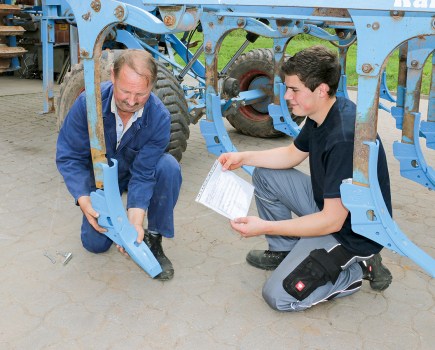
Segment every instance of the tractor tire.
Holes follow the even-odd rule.
[[[241,133],[247,135],[256,137],[269,138],[283,136],[283,133],[274,129],[272,118],[269,116],[267,106],[272,102],[273,90],[274,66],[273,52],[269,49],[255,49],[241,55],[228,70],[228,76],[239,81],[240,91],[246,91],[256,88],[263,88],[267,86],[266,92],[269,96],[266,100],[256,103],[250,105],[242,106],[237,109],[231,109],[223,114],[232,126]],[[306,118],[292,116],[293,120],[299,125]]]
[[[166,151],[173,155],[180,162],[182,154],[187,148],[187,141],[190,135],[189,124],[190,122],[187,105],[183,91],[180,87],[178,82],[170,71],[160,62],[156,61],[158,68],[157,80],[153,89],[153,91],[159,98],[167,108],[171,116],[171,135],[170,142]],[[83,64],[80,63],[72,67],[71,71],[67,73],[61,86],[56,109],[58,130],[62,125],[65,117],[80,93],[84,91],[85,86],[84,81]],[[113,61],[123,50],[114,50],[112,51],[104,51],[101,58],[100,64],[101,70],[100,76],[101,82],[110,80],[110,71]]]

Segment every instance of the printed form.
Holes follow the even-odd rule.
[[[220,214],[232,220],[239,217],[243,217],[247,216],[252,199],[254,189],[253,185],[241,178],[231,171],[222,171],[222,165],[216,160],[205,180],[195,200]]]

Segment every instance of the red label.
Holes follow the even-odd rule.
[[[305,287],[305,284],[301,281],[299,281],[295,286],[295,287],[298,291],[302,291]]]

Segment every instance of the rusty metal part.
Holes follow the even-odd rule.
[[[362,71],[365,73],[369,73],[374,70],[373,69],[373,68],[371,64],[366,63],[362,65]]]
[[[412,73],[419,74],[419,78],[417,81],[415,89],[412,92],[412,96],[406,96],[406,101],[403,120],[402,125],[402,143],[414,144],[415,140],[414,139],[415,117],[414,113],[419,111],[420,99],[420,95],[422,80],[422,74],[421,70],[417,70],[420,72],[415,72],[418,71],[413,69],[408,72],[408,76],[412,74]]]
[[[209,41],[208,41],[205,46],[205,50],[207,53],[211,53],[212,49],[212,43]]]
[[[176,19],[174,15],[165,15],[163,21],[165,25],[169,27],[174,25],[176,21]]]
[[[89,52],[84,49],[81,49],[80,52],[81,57],[86,58],[89,56]]]
[[[86,21],[90,20],[91,16],[91,14],[89,10],[88,12],[82,15],[82,18]]]
[[[93,0],[90,5],[92,9],[96,12],[99,12],[101,9],[101,5],[100,0]]]
[[[114,11],[114,16],[120,21],[122,21],[124,18],[124,8],[121,6],[117,6]]]
[[[390,15],[393,19],[398,20],[403,18],[404,16],[404,11],[392,10],[394,11],[390,11]]]
[[[399,64],[398,81],[398,85],[403,87],[406,85],[407,73],[407,58],[408,44],[407,42],[403,44],[402,44],[399,50]]]
[[[363,143],[366,142],[374,142],[376,138],[377,132],[378,105],[379,99],[379,94],[380,76],[378,76],[378,86],[373,100],[374,102],[372,106],[368,110],[365,120],[362,120],[357,113],[357,121],[355,129],[354,151],[353,158],[353,169],[359,171],[368,182],[369,178],[369,146]],[[369,185],[354,180],[354,184],[367,187]]]
[[[315,16],[322,16],[333,17],[350,18],[350,14],[349,14],[348,10],[344,9],[324,8],[315,8],[312,14]]]

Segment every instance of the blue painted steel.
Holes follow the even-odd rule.
[[[412,113],[414,116],[414,143],[395,142],[393,145],[393,153],[395,157],[400,163],[400,172],[402,176],[421,184],[429,189],[434,190],[435,188],[435,171],[431,167],[427,165],[418,140],[420,125],[420,113]],[[435,130],[433,127],[431,129]]]
[[[213,94],[208,94],[207,99],[207,105],[211,106],[212,112],[207,114],[209,116],[209,120],[200,120],[200,126],[201,132],[206,142],[207,147],[210,153],[217,155],[227,152],[235,152],[237,151],[236,147],[232,144],[231,140],[224,125],[220,107],[221,101],[219,95]]]
[[[327,1],[311,0],[306,0],[302,1],[296,0],[274,0],[273,2],[265,0],[256,0],[254,6],[252,0],[191,0],[188,5],[195,6],[215,5],[218,6],[245,6],[251,9],[258,14],[262,14],[262,7],[275,8],[280,6],[284,7],[305,8],[309,7],[316,8],[318,7],[327,8],[371,10],[399,10],[419,12],[434,12],[434,5],[429,1],[397,0],[376,0],[354,1],[331,0]],[[186,0],[146,0],[147,5],[179,5],[186,4]]]
[[[191,59],[193,55],[180,40],[175,35],[171,34],[170,34],[166,36],[167,39],[180,57],[182,59],[187,63],[186,58],[186,53],[189,61]],[[205,69],[201,62],[197,61],[192,65],[192,70],[194,74],[202,78],[203,79],[205,79]]]
[[[219,96],[215,94],[208,94],[207,98],[211,100],[207,105],[211,105],[213,110],[212,114],[215,119],[214,120],[206,120],[204,119],[200,121],[200,130],[206,142],[207,148],[209,152],[218,156],[223,153],[228,152],[237,152],[237,148],[233,145],[224,125],[220,107],[221,101]],[[250,166],[243,166],[243,169],[252,175],[253,170],[254,168]]]
[[[435,54],[432,54],[432,74],[430,90],[429,95],[428,108],[427,117],[427,121],[434,122],[435,122]]]
[[[120,43],[121,43],[130,49],[143,49],[143,48],[138,41],[129,31],[125,30],[117,30],[116,35],[116,41]]]
[[[45,93],[43,104],[43,112],[46,113],[54,111],[54,95],[53,90],[54,68],[53,50],[55,38],[55,30],[54,32],[55,23],[53,18],[57,15],[57,6],[43,6],[43,16],[41,20],[41,32],[42,52],[43,60],[42,64],[43,68],[43,89]]]
[[[394,97],[391,94],[388,88],[387,83],[387,75],[385,69],[382,73],[381,79],[380,94],[380,98],[381,98],[390,102],[394,102],[396,101]],[[379,103],[379,108],[391,113],[391,109],[387,107],[381,103]]]
[[[422,135],[426,140],[426,145],[428,148],[435,149],[435,122],[423,121],[421,122],[420,131],[420,135]]]
[[[111,239],[117,245],[122,246],[132,259],[146,272],[153,278],[163,271],[160,265],[146,244],[142,241],[139,245],[136,241],[137,237],[137,231],[130,223],[125,212],[119,191],[118,184],[118,168],[116,160],[112,158],[113,166],[103,165],[104,179],[104,190],[99,190],[91,193],[91,200],[93,208],[100,214],[98,221],[99,225],[107,229],[105,235]]]
[[[401,107],[393,106],[391,109],[391,114],[396,121],[396,128],[400,130],[402,130],[403,123],[404,111],[403,107]]]
[[[279,83],[277,87],[279,89],[280,103],[279,105],[274,104],[270,104],[268,108],[269,114],[273,120],[274,128],[294,138],[299,134],[300,130],[299,126],[294,122],[289,112],[287,104],[284,98],[286,87],[284,83]]]
[[[393,251],[409,258],[424,269],[430,276],[435,277],[435,260],[409,240],[389,214],[388,210],[383,199],[377,176],[377,162],[379,146],[379,142],[366,142],[370,149],[369,156],[369,167],[370,187],[364,187],[345,182],[341,185],[340,189],[343,203],[347,209],[351,212],[351,218],[352,228],[355,232],[368,238],[376,242]]]

